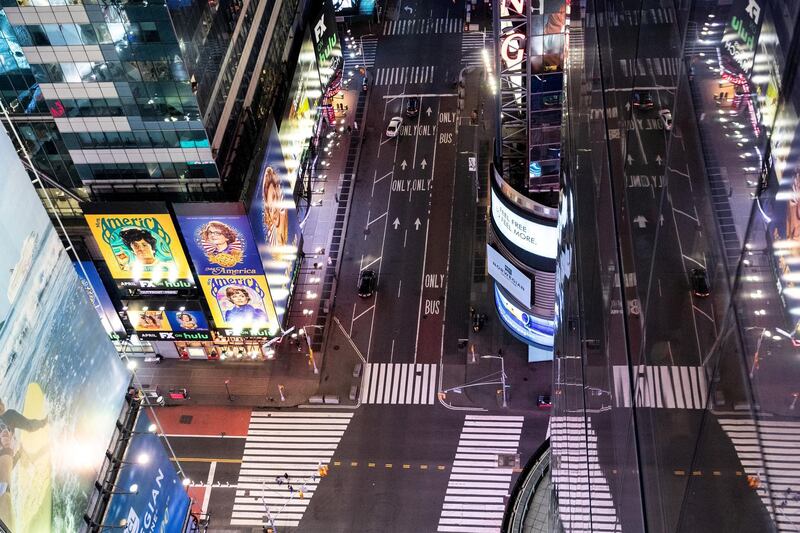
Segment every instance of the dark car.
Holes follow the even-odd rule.
[[[365,269],[359,274],[358,283],[358,296],[365,298],[371,296],[375,291],[377,280],[377,276],[375,271],[370,269]]]
[[[552,401],[550,395],[539,395],[537,401],[537,407],[540,409],[548,409],[552,408]]]
[[[692,292],[699,297],[707,297],[710,293],[707,272],[705,268],[695,268],[691,270],[690,277]]]
[[[419,101],[418,97],[410,97],[407,103],[406,112],[406,116],[410,117],[414,117],[418,115],[419,111]]]
[[[645,110],[654,108],[654,102],[652,96],[649,92],[643,91],[636,91],[633,95],[633,107],[635,108]]]

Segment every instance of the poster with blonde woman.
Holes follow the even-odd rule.
[[[263,225],[267,243],[271,247],[285,246],[288,241],[288,213],[284,196],[281,186],[281,181],[277,173],[272,166],[267,166],[264,172],[262,192],[263,198]]]

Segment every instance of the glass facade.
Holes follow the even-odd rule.
[[[798,453],[793,443],[800,432],[797,405],[800,373],[796,257],[800,236],[797,211],[798,105],[796,31],[798,10],[795,1],[682,1],[678,10],[647,0],[630,9],[589,0],[584,8],[573,5],[566,72],[565,168],[557,281],[556,350],[552,423],[554,512],[563,531],[794,531],[800,511]]]

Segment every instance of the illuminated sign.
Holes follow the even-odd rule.
[[[278,323],[266,279],[262,276],[200,276],[200,284],[211,309],[212,316],[217,328],[230,328],[234,335],[275,335],[278,331]]]
[[[487,267],[489,275],[504,287],[515,298],[526,306],[530,306],[532,299],[532,286],[531,279],[525,274],[517,268],[490,245],[487,244]]]
[[[342,56],[341,46],[338,37],[335,15],[330,0],[324,0],[318,3],[321,5],[321,10],[313,27],[312,37],[320,76],[320,80],[323,85],[327,85],[334,73],[336,63]]]
[[[198,302],[194,301],[168,300],[129,300],[124,302],[124,312],[140,339],[149,340],[211,340],[208,322]]]
[[[755,48],[758,41],[762,20],[762,11],[758,0],[737,0],[731,8],[731,19],[722,39],[725,49],[739,66],[745,74],[749,75],[753,67]]]
[[[510,331],[514,333],[524,341],[530,344],[535,344],[548,347],[552,347],[554,343],[554,326],[553,321],[537,317],[527,312],[520,309],[507,298],[502,293],[499,288],[495,285],[495,298],[497,311],[501,319]]]
[[[171,218],[163,204],[87,204],[83,206],[86,219],[114,280],[129,282],[123,286],[145,288],[189,288],[194,286],[194,281]]]
[[[557,254],[558,231],[556,227],[543,224],[519,215],[506,206],[499,198],[498,192],[492,189],[491,208],[492,218],[502,236],[521,249],[532,254],[549,259],[555,259]]]
[[[294,177],[287,167],[283,149],[274,123],[271,123],[269,139],[259,175],[248,209],[248,216],[258,252],[266,275],[275,315],[282,321],[290,295],[298,253],[300,234],[297,212],[293,194]],[[282,127],[289,127],[290,122],[285,119]]]

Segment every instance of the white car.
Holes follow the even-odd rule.
[[[671,130],[673,125],[673,120],[672,115],[670,110],[665,108],[659,111],[659,116],[664,126],[667,131]]]
[[[390,121],[387,127],[386,136],[390,138],[396,137],[399,133],[399,129],[402,124],[403,118],[398,116],[394,116]]]

